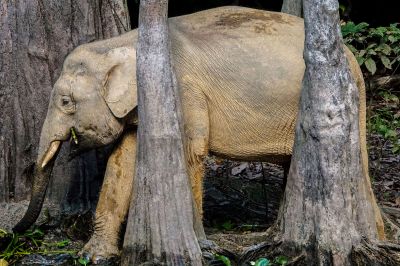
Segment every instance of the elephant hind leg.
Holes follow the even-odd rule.
[[[187,168],[189,177],[191,181],[193,195],[197,210],[197,211],[201,218],[203,215],[203,190],[204,168],[204,160],[207,154],[207,139],[189,139],[186,144],[187,158]]]
[[[195,202],[198,215],[202,218],[203,210],[203,189],[204,167],[204,161],[208,153],[209,129],[209,121],[207,105],[205,97],[202,93],[193,93],[194,89],[183,89],[182,102],[184,120],[185,154],[188,174],[191,181],[193,195]]]

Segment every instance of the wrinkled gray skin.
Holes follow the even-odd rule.
[[[170,36],[172,40],[172,55],[180,91],[184,121],[185,149],[188,173],[191,178],[194,196],[198,210],[202,211],[202,184],[204,169],[203,160],[209,152],[232,159],[266,161],[278,163],[289,163],[292,150],[297,107],[304,68],[303,55],[304,32],[303,21],[299,18],[285,14],[234,7],[224,7],[170,19]],[[135,54],[137,31],[135,30],[118,37],[80,46],[66,58],[62,72],[52,91],[48,112],[42,131],[30,206],[25,216],[13,230],[24,231],[34,223],[41,209],[52,165],[60,143],[68,140],[71,136],[70,129],[74,128],[78,136],[78,148],[83,149],[99,147],[119,140],[108,162],[105,178],[96,212],[96,231],[81,253],[87,253],[95,262],[100,259],[118,255],[118,232],[128,209],[133,177],[136,146],[136,129],[128,129],[137,124],[135,109],[137,104]],[[365,95],[362,76],[354,57],[347,51],[350,65],[360,90],[360,132],[364,168],[367,173],[365,134]],[[369,177],[366,173],[365,179],[370,189]],[[371,203],[375,199],[371,191]]]

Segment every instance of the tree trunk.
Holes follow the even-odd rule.
[[[54,0],[14,1],[0,0],[0,104],[1,108],[0,123],[0,202],[18,202],[28,198],[31,183],[30,176],[37,154],[37,150],[41,129],[47,110],[51,90],[60,73],[64,59],[73,48],[81,44],[118,35],[129,29],[129,18],[126,6],[126,0],[102,0],[98,1],[82,0],[58,1]],[[58,205],[62,203],[66,210],[73,211],[90,208],[92,203],[96,198],[104,168],[106,157],[104,153],[90,152],[67,163],[67,149],[64,147],[56,163],[48,193],[48,200]]]
[[[284,198],[282,219],[280,225],[284,241],[307,250],[315,254],[313,264],[320,265],[332,264],[339,265],[348,265],[352,246],[359,244],[362,236],[372,239],[377,239],[377,231],[373,209],[369,202],[361,165],[358,114],[358,91],[352,76],[344,53],[339,24],[338,0],[304,0],[305,38],[304,58],[306,66],[301,94],[298,118],[295,135],[295,145]]]
[[[171,64],[170,47],[170,41],[168,35],[167,14],[168,0],[142,0],[140,4],[139,19],[139,32],[137,52],[138,110],[140,124],[138,130],[138,152],[132,202],[130,208],[124,242],[122,261],[122,265],[201,265],[201,253],[194,230],[193,209],[193,203],[191,191],[186,169],[181,131],[180,101],[174,72]]]
[[[283,2],[281,12],[301,17],[303,16],[303,0],[283,0]]]
[[[349,265],[353,263],[350,255],[354,246],[360,246],[364,238],[373,241],[377,239],[378,233],[372,204],[368,199],[368,188],[365,183],[361,161],[358,113],[358,90],[351,74],[344,52],[340,30],[338,9],[339,5],[337,0],[304,0],[305,36],[304,58],[306,66],[301,94],[293,155],[280,217],[278,223],[283,245],[292,249],[302,250],[306,254],[305,261],[307,265]]]
[[[337,0],[303,0],[305,31],[304,60],[306,66],[301,91],[293,152],[285,193],[276,224],[267,231],[267,237],[274,240],[248,249],[242,256],[241,260],[246,261],[262,256],[273,257],[277,255],[290,256],[290,265],[400,265],[400,245],[378,242],[378,227],[374,213],[374,201],[371,201],[369,184],[365,180],[362,166],[359,131],[359,99],[358,90],[352,76],[344,52],[344,46],[340,31],[339,16],[339,4]]]

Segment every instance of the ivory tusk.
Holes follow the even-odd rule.
[[[61,141],[54,141],[52,142],[51,142],[50,146],[47,151],[44,157],[41,167],[44,168],[48,163],[54,156],[58,150],[59,147],[61,143]]]

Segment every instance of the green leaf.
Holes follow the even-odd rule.
[[[391,95],[388,97],[389,100],[395,103],[399,104],[400,102],[399,98],[397,98],[399,97],[393,94],[389,94]]]
[[[368,70],[372,75],[375,74],[376,70],[376,65],[375,61],[371,58],[369,58],[365,60],[365,65]]]
[[[375,36],[383,37],[387,31],[388,30],[384,27],[379,27],[375,29],[371,29],[371,34]]]
[[[388,130],[387,126],[383,124],[380,124],[378,127],[378,131],[382,134],[386,134],[386,133]]]
[[[373,43],[367,46],[369,47],[365,48],[368,50],[373,48],[378,45],[375,43]]]
[[[347,44],[347,46],[352,53],[356,53],[357,51],[357,50],[353,45],[349,44]]]
[[[233,223],[229,220],[227,221],[222,224],[222,227],[226,230],[231,230],[233,227]]]
[[[351,33],[357,32],[356,31],[356,27],[354,23],[355,22],[349,22],[341,26],[341,29],[343,37],[344,37],[350,34]]]
[[[368,37],[364,36],[361,36],[357,38],[357,40],[359,43],[363,43],[366,39]]]
[[[38,238],[44,236],[44,232],[37,228],[33,230],[34,231],[30,230],[27,231],[22,235],[28,237],[33,237]]]
[[[363,22],[359,24],[355,25],[354,22],[347,22],[346,24],[342,25],[341,26],[342,36],[345,37],[349,35],[355,35],[353,34],[364,32],[367,27],[369,26],[367,23]]]
[[[356,59],[358,63],[360,66],[365,62],[365,58],[357,56]]]
[[[230,259],[225,256],[217,254],[215,255],[215,259],[220,261],[224,263],[225,266],[231,266],[231,264]]]
[[[345,12],[346,8],[346,6],[342,4],[340,4],[339,7],[339,9],[342,13]]]
[[[56,246],[62,248],[60,247],[65,247],[65,246],[69,245],[70,241],[69,240],[65,240],[63,241],[58,242],[57,241]]]
[[[0,238],[2,238],[6,236],[8,234],[7,231],[4,230],[0,228]]]
[[[389,58],[383,55],[381,56],[380,57],[381,61],[384,66],[388,69],[392,69],[391,64],[391,62]]]
[[[278,264],[283,266],[287,264],[288,262],[288,258],[284,256],[279,256],[275,258],[274,262]]]
[[[369,26],[369,24],[365,22],[363,22],[359,23],[356,27],[357,31],[359,31],[363,30]]]
[[[375,49],[379,51],[380,51],[386,55],[389,55],[391,53],[392,49],[388,44],[384,43],[382,44],[381,44]]]
[[[367,50],[360,50],[358,54],[358,56],[363,57],[365,55],[366,51]]]
[[[394,37],[396,36],[390,35],[389,34],[388,40],[392,43],[396,42],[398,39],[399,38]]]
[[[397,132],[394,130],[391,129],[387,130],[384,136],[386,138],[396,138],[397,136]]]
[[[270,265],[270,261],[266,258],[259,258],[255,263],[254,265],[257,266],[266,266]]]
[[[79,258],[78,262],[82,265],[88,265],[89,261],[89,259],[87,258]]]

